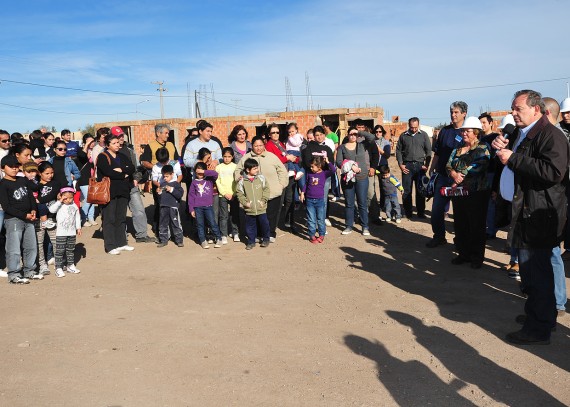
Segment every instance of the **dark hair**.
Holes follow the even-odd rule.
[[[359,118],[353,121],[353,125],[356,127],[357,126],[363,125],[364,126],[366,125],[364,121],[365,120],[363,120]]]
[[[318,125],[313,128],[313,133],[315,133],[319,132],[323,134],[326,134],[326,132],[323,126]]]
[[[198,169],[206,170],[207,168],[207,167],[206,163],[202,162],[203,161],[199,161],[195,164],[194,171],[196,171]]]
[[[20,154],[27,149],[30,150],[31,150],[28,144],[24,143],[18,143],[11,146],[8,154],[13,155]]]
[[[253,137],[251,141],[251,143],[252,145],[256,143],[256,142],[260,140],[261,141],[265,143],[265,140],[263,136],[259,135],[254,137]]]
[[[386,131],[382,125],[376,125],[374,128],[374,132],[378,131],[380,129],[382,133],[382,135],[383,137],[386,133]]]
[[[160,148],[155,151],[155,156],[158,162],[161,163],[165,163],[169,161],[169,152],[167,148],[163,147]]]
[[[33,130],[29,135],[29,140],[31,140],[38,139],[42,137],[42,132],[39,130]]]
[[[385,174],[390,173],[390,169],[388,165],[382,165],[378,167],[378,171],[379,170],[381,174]]]
[[[544,101],[542,100],[542,96],[539,92],[531,90],[521,90],[517,91],[513,97],[513,101],[520,96],[527,95],[527,100],[526,102],[527,106],[532,107],[539,106],[541,115],[546,113],[546,109]]]
[[[327,168],[327,164],[323,156],[313,156],[312,157],[309,162],[311,164],[313,164],[320,168],[321,170],[325,170]]]
[[[227,153],[231,154],[232,157],[234,157],[235,153],[233,149],[230,147],[226,147],[222,149],[222,156],[223,156]]]
[[[83,144],[85,144],[88,138],[94,138],[93,134],[87,133],[83,135],[82,140]]]
[[[198,129],[199,132],[203,131],[207,128],[212,128],[213,130],[213,125],[204,120],[200,120],[202,121],[198,121],[196,125]]]
[[[168,174],[172,174],[174,171],[173,166],[168,164],[162,167],[161,172],[162,175]]]
[[[48,169],[53,169],[53,165],[49,162],[47,161],[43,161],[39,164],[38,165],[38,172],[41,173],[45,172]]]
[[[357,130],[355,126],[353,125],[352,125],[348,127],[347,132],[347,137],[349,133],[353,130]]]
[[[8,131],[1,129],[0,130],[0,135],[6,135],[10,136],[10,133]]]
[[[211,155],[211,151],[208,148],[204,147],[199,149],[197,157],[198,160],[203,160],[207,155]]]
[[[408,121],[409,126],[411,123],[412,122],[418,122],[418,125],[420,121],[419,118],[414,116],[415,117],[411,117]]]
[[[102,127],[96,131],[96,140],[99,141],[101,137],[105,137],[106,135],[110,134],[110,129],[107,127]]]
[[[12,132],[11,139],[12,143],[16,142],[20,140],[23,140],[24,138],[22,134],[18,132],[14,132],[13,134]]]
[[[266,131],[266,138],[269,139],[272,127],[273,128],[277,128],[279,131],[279,127],[276,123],[272,123],[268,125]]]
[[[298,127],[296,123],[294,122],[292,122],[287,125],[287,130],[288,130],[292,127],[294,127],[298,132]]]
[[[62,139],[57,139],[52,146],[55,149],[58,145],[62,144],[62,145],[66,146],[65,140],[64,142]]]
[[[246,128],[242,125],[236,125],[232,130],[229,136],[228,137],[228,142],[231,143],[235,141],[236,139],[237,133],[241,131],[244,131],[246,135],[245,139],[247,140],[248,136],[248,133]]]
[[[322,125],[323,127],[327,127],[332,129],[332,123],[331,123],[328,121],[327,120],[323,120]]]
[[[109,146],[111,141],[115,139],[119,140],[120,137],[112,134],[109,134],[105,136],[104,140],[105,146]]]
[[[55,136],[50,132],[45,132],[47,133],[43,133],[42,136],[45,140],[46,139],[50,136],[53,136],[55,140]]]
[[[259,167],[259,165],[258,161],[252,158],[249,158],[245,160],[244,165],[244,171],[249,172],[252,168]]]
[[[68,135],[66,134],[71,134],[71,131],[69,129],[66,129],[62,130],[60,134],[62,135],[60,136]]]

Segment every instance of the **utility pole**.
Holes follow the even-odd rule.
[[[165,92],[168,90],[164,88],[163,87],[164,81],[155,81],[157,82],[150,82],[159,86],[158,90],[160,95],[160,100],[161,116],[161,120],[164,120],[164,116],[163,97],[163,92]]]
[[[195,116],[196,118],[200,118],[202,117],[200,107],[198,96],[198,93],[195,89],[194,94],[194,98]]]

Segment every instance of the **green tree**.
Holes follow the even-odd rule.
[[[79,129],[77,130],[83,133],[81,134],[86,134],[88,133],[94,135],[96,131],[94,125],[92,124],[86,124],[83,129]]]

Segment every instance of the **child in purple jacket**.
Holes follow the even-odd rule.
[[[305,202],[307,213],[307,225],[309,237],[311,243],[323,243],[326,232],[325,218],[326,214],[325,205],[325,182],[327,178],[332,176],[335,170],[333,164],[329,163],[327,156],[313,156],[310,161],[310,170],[306,175],[306,181],[300,196],[300,200]],[[316,236],[317,228],[319,236]]]
[[[198,162],[194,167],[195,177],[190,186],[188,194],[188,204],[190,214],[196,219],[199,241],[203,249],[207,249],[210,247],[206,239],[206,227],[205,223],[206,221],[216,237],[214,248],[218,248],[222,246],[221,233],[214,216],[213,203],[214,198],[213,195],[215,182],[218,177],[218,172],[211,170],[207,170],[207,165],[203,162]]]

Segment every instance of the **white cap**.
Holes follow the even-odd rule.
[[[511,124],[514,126],[516,126],[514,119],[512,115],[513,114],[507,114],[507,115],[503,117],[499,126],[498,125],[498,129],[503,129],[507,124]]]
[[[570,98],[566,98],[561,102],[560,107],[560,112],[562,113],[570,111]]]
[[[477,117],[473,116],[470,116],[465,119],[461,129],[477,129],[482,130],[482,126],[480,121]]]

